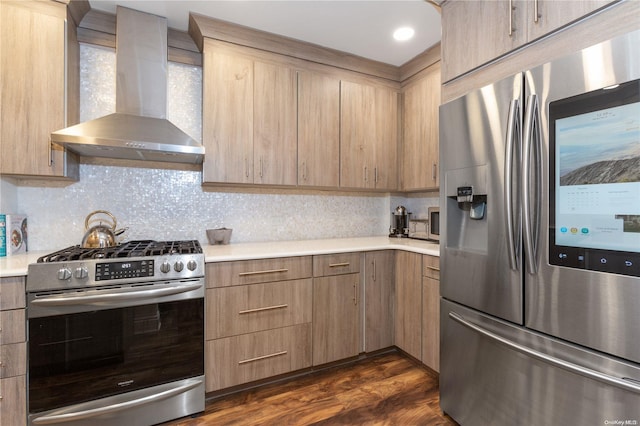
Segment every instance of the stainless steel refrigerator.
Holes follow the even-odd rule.
[[[462,425],[585,425],[640,425],[640,33],[636,31],[502,80],[440,106],[441,220],[441,359],[440,388],[442,409]]]

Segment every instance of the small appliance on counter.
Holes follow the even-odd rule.
[[[429,238],[429,219],[410,219],[409,222],[409,230],[408,237],[413,239],[428,240]]]
[[[396,237],[400,238],[409,236],[409,218],[411,213],[407,212],[406,208],[404,206],[400,205],[393,211],[391,216],[392,218],[389,237]]]

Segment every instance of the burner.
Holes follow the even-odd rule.
[[[103,248],[83,248],[78,245],[66,248],[39,258],[36,262],[41,263],[63,262],[76,260],[95,259],[130,258],[135,257],[156,256],[176,254],[195,254],[203,252],[200,244],[197,240],[175,241],[167,241],[161,242],[149,240],[142,240],[140,241],[130,241],[113,247]]]

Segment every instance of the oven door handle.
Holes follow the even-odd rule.
[[[152,403],[181,394],[202,385],[202,380],[198,379],[193,379],[182,385],[138,398],[132,400],[101,407],[94,408],[72,412],[67,411],[62,414],[54,414],[37,417],[32,420],[33,424],[41,425],[63,423],[80,420],[129,409],[143,405]]]
[[[35,299],[30,302],[33,305],[48,307],[53,306],[82,305],[98,303],[125,301],[143,299],[148,299],[184,293],[200,289],[202,286],[201,282],[196,284],[182,285],[178,285],[154,289],[141,290],[133,289],[122,290],[98,294],[66,294],[40,298]]]

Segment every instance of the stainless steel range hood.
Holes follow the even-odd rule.
[[[118,6],[117,10],[116,51],[116,112],[112,114],[51,133],[51,141],[64,146],[69,150],[84,156],[201,164],[204,154],[204,146],[189,136],[166,119],[167,91],[167,22],[165,18]]]

